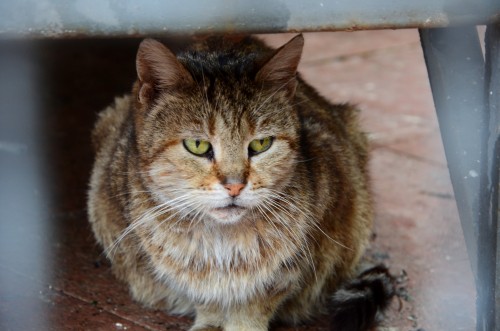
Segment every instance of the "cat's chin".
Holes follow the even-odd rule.
[[[223,224],[234,224],[241,220],[244,215],[246,214],[248,209],[240,206],[231,205],[226,207],[220,208],[215,208],[211,209],[208,213],[216,222]]]

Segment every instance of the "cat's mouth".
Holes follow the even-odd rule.
[[[233,203],[232,203],[228,205],[227,206],[214,208],[214,209],[219,210],[226,210],[241,209],[245,209],[244,207],[237,205]]]
[[[222,223],[227,224],[234,223],[241,219],[241,217],[247,212],[247,208],[232,203],[226,206],[214,208],[210,210],[209,214],[216,220]]]

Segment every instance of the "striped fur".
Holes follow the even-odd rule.
[[[115,99],[115,104],[102,111],[93,133],[96,157],[90,184],[88,207],[90,222],[96,238],[105,250],[117,278],[127,283],[134,298],[145,305],[196,317],[192,330],[266,330],[271,320],[300,323],[327,311],[327,303],[332,293],[352,278],[371,234],[372,209],[367,168],[367,140],[357,126],[356,111],[349,105],[332,105],[320,96],[296,74],[303,46],[303,36],[298,36],[276,51],[251,37],[236,41],[220,38],[210,39],[176,56],[168,48],[153,40],[145,40],[140,46],[137,57],[138,78],[130,95]],[[211,152],[199,157],[188,151],[183,143],[185,139],[205,140],[211,143]],[[250,141],[272,137],[272,146],[261,154],[249,153]],[[228,184],[242,188],[237,196],[228,194]]]

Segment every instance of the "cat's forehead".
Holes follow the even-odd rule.
[[[193,77],[199,83],[205,83],[211,80],[227,81],[234,80],[238,80],[247,78],[252,79],[255,75],[257,54],[251,54],[233,51],[223,50],[216,51],[196,52],[189,52],[183,53],[178,56],[179,61],[186,67]]]
[[[216,133],[220,135],[232,135],[241,136],[258,134],[263,135],[289,128],[294,121],[294,117],[289,115],[294,110],[274,100],[268,99],[267,95],[253,94],[244,95],[235,89],[221,95],[217,95],[211,100],[207,100],[204,102],[210,102],[208,115],[206,118],[209,125],[211,133]]]
[[[186,101],[196,101],[191,103],[191,111],[215,128],[215,123],[219,123],[218,128],[224,127],[234,129],[240,128],[252,130],[254,128],[269,124],[273,122],[280,122],[282,117],[287,116],[281,110],[289,110],[290,100],[281,98],[273,91],[264,90],[260,85],[255,83],[251,77],[229,77],[209,72],[198,78],[193,97],[186,97]]]
[[[272,103],[263,106],[261,110],[255,108],[260,106],[259,102],[254,103],[250,102],[244,104],[238,103],[232,103],[231,100],[208,100],[204,97],[200,97],[199,103],[191,104],[191,109],[179,110],[182,112],[187,112],[191,116],[183,116],[180,118],[167,116],[172,124],[178,127],[180,135],[205,139],[216,137],[228,141],[246,140],[250,138],[271,136],[282,133],[289,130],[294,127],[294,117],[278,108],[271,110],[268,107],[273,107]]]

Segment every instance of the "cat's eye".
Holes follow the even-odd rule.
[[[270,137],[265,137],[267,138],[260,139],[256,139],[250,142],[249,147],[249,151],[250,155],[255,155],[263,152],[269,149],[272,144],[274,138]]]
[[[185,148],[190,152],[198,156],[203,156],[207,154],[211,149],[211,145],[208,141],[195,139],[185,139],[183,142]]]

